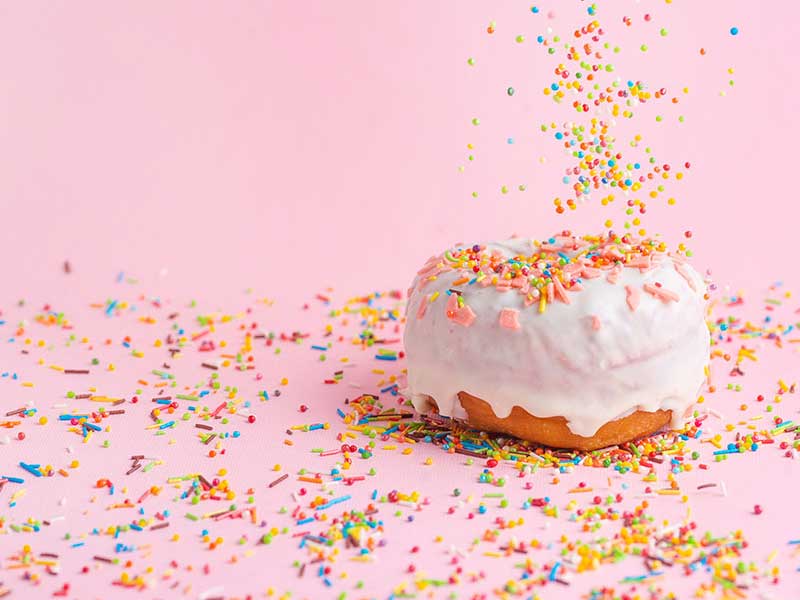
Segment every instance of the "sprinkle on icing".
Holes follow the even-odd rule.
[[[639,290],[632,286],[625,286],[626,294],[626,301],[628,306],[632,312],[636,310],[639,304],[640,300],[640,295]]]
[[[631,234],[617,235],[610,231],[602,235],[573,236],[570,231],[563,231],[544,241],[531,241],[529,253],[508,256],[499,249],[489,249],[484,245],[459,245],[428,261],[419,274],[417,286],[421,288],[429,281],[444,273],[455,271],[457,276],[451,284],[446,312],[448,318],[464,326],[470,326],[475,318],[474,312],[465,304],[464,295],[468,295],[470,286],[491,287],[499,293],[515,292],[525,296],[524,305],[537,307],[539,313],[545,313],[548,304],[556,302],[571,304],[570,294],[583,291],[582,280],[604,277],[611,284],[616,284],[624,268],[638,269],[642,273],[652,271],[668,256],[672,257],[677,271],[695,292],[696,285],[683,266],[685,255],[668,252],[664,241],[649,238],[641,239]],[[677,301],[680,297],[674,292],[663,288],[658,284],[646,284],[643,290],[664,302]],[[626,301],[631,311],[635,311],[640,301],[639,291],[626,286]],[[500,326],[516,329],[519,321],[508,314],[501,313]],[[420,303],[418,318],[424,315],[428,303],[435,299],[431,297],[428,302]]]
[[[521,328],[518,318],[519,312],[517,309],[509,308],[503,308],[500,312],[500,316],[499,321],[501,326],[508,329],[517,330]]]
[[[696,285],[693,279],[689,275],[684,265],[680,262],[674,262],[674,267],[678,274],[685,279],[690,288],[694,291],[696,291]]]
[[[476,315],[469,306],[465,305],[457,309],[451,319],[455,322],[463,326],[467,327],[471,326],[475,319]]]
[[[446,315],[449,319],[458,324],[467,327],[471,326],[477,316],[468,305],[464,304],[459,294],[454,293],[450,295],[446,308]]]
[[[417,319],[422,319],[425,315],[428,303],[428,296],[422,296],[418,309],[417,314]]]
[[[647,283],[643,285],[643,289],[648,293],[666,303],[672,301],[677,302],[679,298],[678,294],[670,290],[663,288],[660,283],[656,282],[655,284],[651,284]]]
[[[454,294],[450,294],[445,308],[445,312],[447,317],[452,319],[454,315],[458,308],[458,296]]]

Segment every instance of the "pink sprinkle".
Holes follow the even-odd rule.
[[[455,313],[455,311],[459,309],[458,302],[458,295],[456,294],[449,295],[445,309],[446,315],[451,319],[451,314]]]
[[[451,320],[463,326],[467,327],[471,326],[475,319],[476,315],[469,306],[465,305],[456,310],[452,315],[453,316],[448,315]]]
[[[633,268],[646,269],[650,267],[650,261],[649,256],[645,256],[632,259],[625,263],[625,267]]]
[[[500,312],[499,320],[502,327],[514,330],[520,329],[520,324],[518,318],[519,312],[517,309],[509,308],[503,308]]]
[[[534,304],[534,302],[538,300],[538,292],[535,297],[533,292],[529,292],[526,296],[523,303],[525,307],[528,307]],[[537,289],[532,291],[537,292]]]
[[[620,268],[618,267],[614,267],[610,273],[608,274],[606,278],[608,282],[612,284],[616,284],[618,280],[620,273]]]
[[[602,325],[601,321],[599,317],[595,315],[591,315],[592,323],[592,330],[597,331],[601,329]]]
[[[526,277],[519,275],[511,280],[511,287],[516,288],[521,288],[528,281]]]
[[[468,327],[474,322],[476,316],[469,306],[466,305],[460,306],[458,300],[459,298],[457,294],[451,294],[446,305],[446,314],[447,318],[463,326]]]
[[[671,252],[670,253],[669,251],[668,256],[672,258],[674,262],[680,263],[682,264],[686,262],[686,258],[683,256],[679,254]]]
[[[552,280],[550,281],[549,281],[546,287],[546,299],[548,303],[552,303],[553,301],[553,296],[554,288]]]
[[[554,287],[555,296],[561,301],[569,305],[571,302],[561,281],[555,276],[552,280]]]
[[[676,262],[675,261],[674,266],[676,271],[685,279],[689,286],[693,291],[696,291],[696,287],[695,283],[688,273],[686,269],[683,264]]]
[[[640,295],[639,290],[631,286],[625,286],[626,294],[626,300],[627,304],[632,312],[636,310],[639,304],[640,300]]]
[[[423,277],[428,275],[438,266],[441,258],[437,256],[433,256],[428,259],[425,264],[417,273],[419,276]]]
[[[643,289],[648,293],[666,303],[670,301],[678,302],[679,296],[674,292],[652,284],[644,284]]]
[[[428,296],[423,296],[421,301],[420,301],[417,313],[417,319],[420,320],[424,317],[428,304]]]

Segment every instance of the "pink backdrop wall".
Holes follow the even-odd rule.
[[[215,296],[250,285],[267,294],[306,293],[327,283],[353,291],[405,285],[418,262],[453,241],[502,237],[512,231],[542,236],[554,228],[595,229],[620,212],[584,207],[565,220],[552,213],[551,197],[567,192],[559,180],[566,163],[551,140],[537,131],[539,122],[566,118],[540,91],[555,64],[533,41],[547,15],[533,16],[524,2],[457,2],[194,2],[190,3],[20,2],[0,6],[0,200],[4,225],[0,245],[0,266],[6,278],[3,295],[13,297],[58,274],[62,260],[70,259],[76,271],[105,280],[119,270],[148,281],[167,268],[166,289]],[[796,57],[789,23],[798,16],[789,4],[756,10],[751,2],[651,3],[652,23],[637,22],[625,32],[619,16],[642,9],[629,1],[606,10],[609,38],[623,46],[617,72],[675,92],[685,84],[691,92],[670,115],[684,114],[687,122],[654,124],[658,108],[644,110],[635,123],[663,160],[694,163],[690,176],[674,189],[680,205],[655,212],[659,231],[674,239],[690,224],[699,266],[713,266],[719,279],[737,284],[788,276],[796,262],[787,250],[794,230],[793,147],[798,135]],[[570,9],[556,6],[554,29],[585,10],[585,2]],[[464,173],[457,173],[469,142],[478,144],[477,161]],[[499,185],[526,182],[529,191],[500,198]],[[484,31],[490,19],[499,25],[494,37]],[[728,88],[728,67],[735,67],[735,87]],[[509,84],[519,90],[512,100],[503,93]],[[528,35],[525,45],[512,42],[518,32]],[[468,124],[473,115],[482,118],[480,129]],[[651,46],[647,55],[636,50],[643,41]],[[735,24],[742,32],[734,38],[728,29]]]
[[[540,93],[555,64],[533,41],[547,25],[568,34],[565,22],[584,22],[587,3],[549,0],[535,17],[529,3],[494,0],[137,2],[26,1],[0,3],[0,307],[7,334],[46,301],[77,320],[79,335],[116,340],[132,332],[149,357],[140,363],[117,341],[97,353],[118,370],[93,369],[91,383],[125,396],[152,358],[161,359],[134,311],[115,321],[86,305],[113,296],[164,295],[165,309],[198,297],[203,311],[240,309],[245,288],[284,301],[255,312],[265,328],[321,331],[323,305],[301,313],[296,306],[330,284],[349,294],[405,287],[424,258],[452,242],[498,238],[512,233],[544,235],[555,229],[598,230],[606,217],[621,223],[620,210],[600,210],[597,200],[565,218],[552,212],[552,196],[567,196],[560,177],[568,164],[552,140],[538,132],[539,123],[570,118]],[[619,134],[640,132],[662,162],[693,164],[683,183],[669,186],[679,205],[652,202],[647,228],[675,241],[690,227],[699,268],[712,267],[719,282],[752,292],[746,318],[759,319],[759,296],[774,279],[785,278],[789,290],[800,280],[792,251],[798,216],[795,197],[798,82],[794,3],[676,0],[672,3],[617,0],[599,6],[609,39],[624,49],[613,61],[621,78],[641,79],[682,99],[678,106],[646,105]],[[295,347],[278,362],[263,362],[270,383],[288,372],[292,381],[281,401],[264,405],[257,424],[223,460],[200,459],[188,425],[175,433],[181,444],[142,437],[143,412],[114,423],[113,451],[80,445],[81,470],[70,478],[39,479],[14,515],[53,515],[58,498],[69,495],[65,523],[39,534],[0,539],[0,559],[27,543],[64,553],[64,576],[35,588],[18,576],[3,575],[22,597],[49,597],[61,582],[73,583],[75,598],[101,594],[120,570],[115,565],[83,579],[76,572],[95,552],[110,553],[110,539],[90,537],[86,549],[66,552],[65,530],[79,534],[110,519],[101,502],[86,504],[96,478],[124,472],[125,458],[146,445],[161,452],[169,467],[132,480],[131,489],[163,483],[165,474],[227,466],[237,490],[256,482],[270,526],[290,519],[273,514],[276,498],[289,498],[289,481],[271,497],[264,485],[273,475],[251,466],[255,459],[286,464],[287,473],[312,463],[308,452],[327,437],[297,437],[296,447],[276,444],[285,423],[296,422],[299,402],[309,404],[308,419],[329,420],[347,392],[319,384],[333,362],[309,364],[305,345]],[[749,557],[761,561],[778,547],[785,581],[775,597],[797,597],[796,557],[786,545],[796,501],[786,490],[798,464],[775,453],[747,462],[714,463],[711,477],[728,480],[729,498],[692,493],[693,515],[703,528],[723,533],[741,524],[751,542]],[[193,522],[176,517],[170,530],[185,532],[186,544],[172,547],[148,532],[153,554],[136,558],[136,570],[152,564],[158,577],[176,554],[188,565],[218,560],[210,577],[178,573],[200,590],[225,583],[227,594],[251,592],[272,576],[284,586],[285,557],[297,557],[296,540],[286,537],[250,561],[232,565],[201,548]],[[377,488],[417,489],[435,496],[434,509],[420,514],[416,531],[447,532],[448,543],[467,544],[478,528],[440,517],[454,485],[476,490],[476,472],[425,446],[409,458],[381,453]],[[2,343],[0,365],[36,382],[36,388],[5,387],[4,399],[11,408],[34,399],[44,411],[65,394],[62,375],[19,352],[19,344]],[[24,460],[62,464],[72,436],[52,420],[46,429],[26,422],[27,441],[4,446],[2,465]],[[796,352],[788,350],[748,368],[747,393],[771,393],[778,375],[793,381]],[[397,519],[382,564],[401,569],[409,554]],[[31,329],[59,347],[46,361],[80,366],[57,333]],[[580,580],[580,590],[634,572],[624,563]],[[346,569],[376,585],[398,574],[348,562]],[[304,597],[319,597],[319,579],[291,579],[285,585]],[[445,559],[438,549],[426,545],[418,562],[441,574]],[[535,489],[558,495],[588,475],[581,469],[558,488],[537,478]],[[657,515],[675,521],[683,518],[683,506],[660,497]],[[375,386],[365,359],[347,380]],[[141,279],[139,287],[114,287],[118,272]],[[682,480],[687,491],[708,479],[697,469]],[[507,488],[517,507],[526,493],[518,483]],[[492,583],[518,574],[492,566]],[[502,196],[498,188],[522,183],[529,189]],[[731,416],[732,392],[714,405]],[[542,593],[574,598],[576,587]],[[628,11],[640,17],[627,29],[620,18]],[[242,379],[250,398],[263,384]],[[462,174],[470,142],[477,158]],[[361,508],[369,490],[353,487]],[[219,526],[232,541],[240,528]],[[677,593],[697,584],[681,577]],[[751,514],[755,503],[766,505],[763,517]],[[420,468],[430,451],[437,466]],[[61,273],[65,259],[73,265],[70,278]],[[495,35],[485,33],[490,20],[498,23]],[[148,515],[168,504],[148,503]],[[643,5],[652,15],[651,23],[641,20]],[[781,415],[797,412],[787,401]]]

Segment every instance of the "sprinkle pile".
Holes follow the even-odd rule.
[[[594,452],[560,451],[474,430],[442,417],[416,415],[404,397],[403,295],[396,291],[356,296],[339,306],[329,290],[277,320],[278,303],[245,297],[242,309],[212,314],[191,303],[175,303],[119,290],[111,312],[109,302],[70,307],[71,321],[65,326],[25,317],[56,312],[22,304],[5,310],[4,373],[3,463],[0,472],[0,534],[5,549],[0,568],[3,594],[78,597],[114,588],[209,598],[305,597],[463,597],[490,592],[500,597],[657,598],[754,594],[795,584],[797,535],[777,533],[789,519],[775,498],[751,489],[740,473],[797,471],[798,432],[796,379],[771,367],[796,355],[797,310],[790,293],[775,283],[761,308],[741,294],[715,296],[712,303],[713,359],[708,385],[685,429]],[[718,512],[737,516],[735,528],[712,517]],[[772,524],[768,547],[756,520]],[[268,328],[267,322],[295,325]]]

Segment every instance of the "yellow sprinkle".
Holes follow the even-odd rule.
[[[778,553],[778,551],[777,550],[773,550],[770,554],[767,559],[767,562],[770,563],[775,559]]]
[[[371,555],[356,555],[358,556],[351,557],[351,559],[349,560],[360,562],[373,562],[373,559]]]

